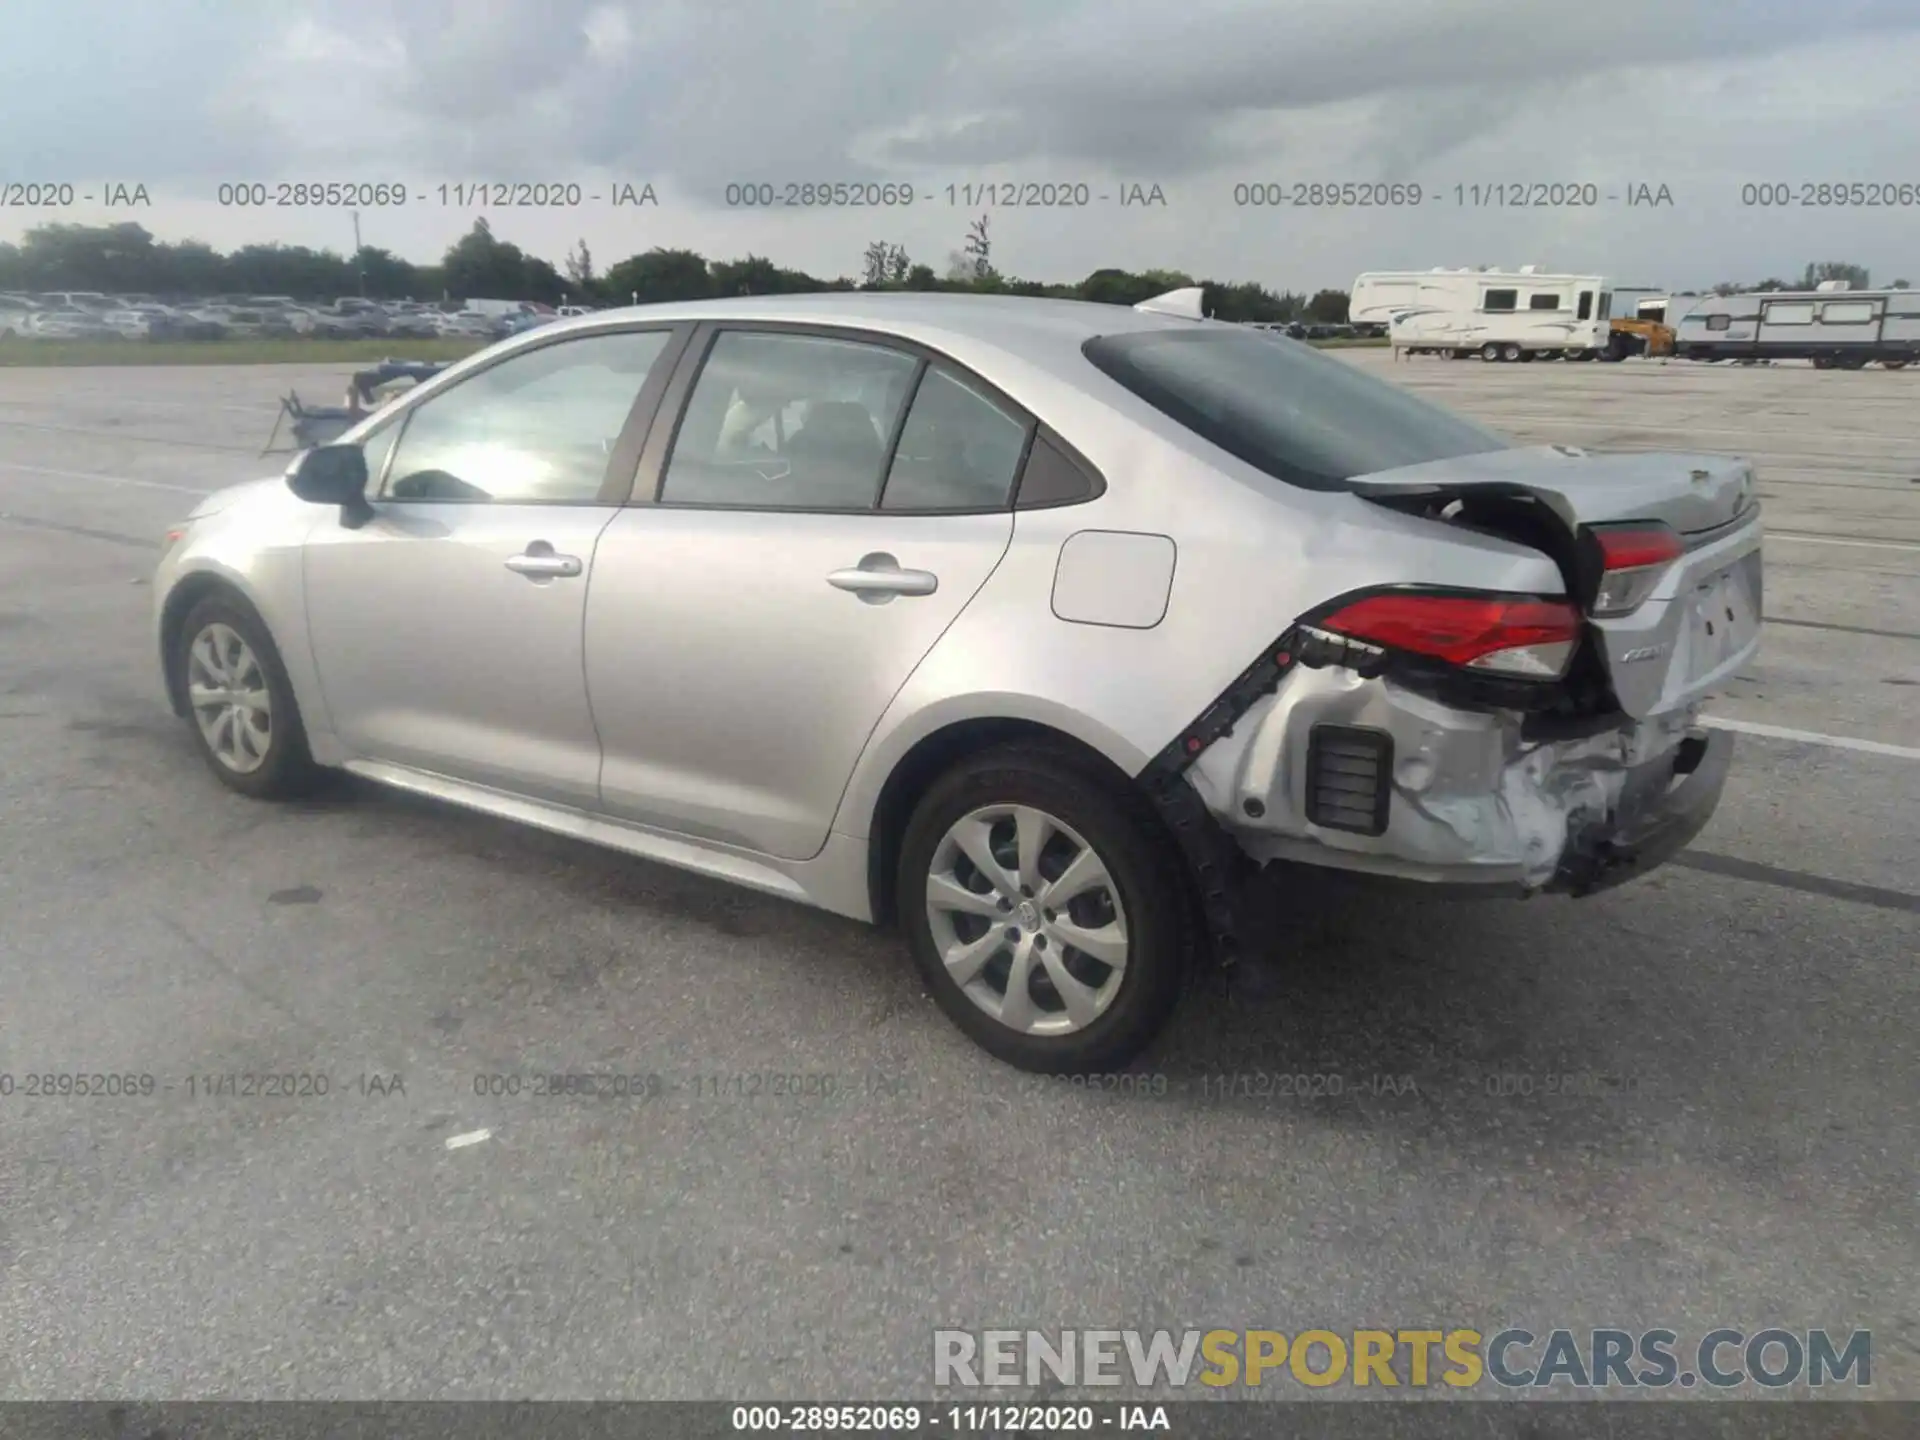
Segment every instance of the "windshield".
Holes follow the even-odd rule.
[[[1238,458],[1287,483],[1309,489],[1338,490],[1355,477],[1409,465],[1510,448],[1509,439],[1301,343],[1265,339],[1234,328],[1205,326],[1099,337],[1082,348],[1097,367],[1153,407]]]

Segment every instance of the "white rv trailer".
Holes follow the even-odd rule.
[[[1350,293],[1349,321],[1357,325],[1386,323],[1395,355],[1433,353],[1460,359],[1476,354],[1487,360],[1521,361],[1547,356],[1618,358],[1625,353],[1614,343],[1610,324],[1612,287],[1605,276],[1544,273],[1535,265],[1514,270],[1441,268],[1423,272],[1371,272],[1357,277]]]
[[[1817,368],[1858,369],[1873,361],[1895,371],[1920,361],[1920,290],[1853,291],[1842,282],[1824,282],[1817,290],[1752,292],[1697,298],[1679,319],[1668,317],[1676,332],[1676,356],[1700,360],[1807,359]]]
[[[1639,299],[1636,308],[1638,319],[1659,322],[1671,327],[1676,325],[1679,317],[1702,298],[1700,292],[1673,292],[1664,294],[1646,296]]]

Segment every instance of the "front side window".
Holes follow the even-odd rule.
[[[491,366],[421,403],[409,413],[390,464],[383,497],[394,500],[512,503],[591,503],[600,498],[609,459],[643,385],[669,343],[669,330],[651,330],[596,335],[539,347]]]
[[[1354,478],[1396,468],[1510,448],[1506,438],[1312,347],[1270,344],[1230,327],[1205,325],[1104,336],[1087,343],[1082,350],[1093,364],[1146,403],[1241,460],[1284,482],[1310,489],[1341,490]]]
[[[1528,308],[1532,311],[1559,311],[1562,307],[1562,298],[1558,292],[1551,293],[1535,292],[1530,295]]]
[[[882,508],[889,511],[977,510],[1003,508],[1009,503],[1030,430],[1025,420],[946,367],[934,365],[925,372],[909,410],[883,491]]]
[[[798,510],[870,510],[876,505],[895,428],[920,365],[915,357],[888,347],[821,336],[725,330],[716,339],[696,380],[668,459],[659,497],[663,504]]]
[[[1813,323],[1814,306],[1807,302],[1768,302],[1763,311],[1763,322],[1773,325],[1805,325]]]
[[[1508,312],[1516,310],[1518,291],[1511,289],[1490,289],[1484,292],[1481,309],[1485,312]]]
[[[1871,302],[1852,301],[1848,302],[1826,302],[1821,309],[1821,324],[1870,324],[1877,316],[1876,306]]]
[[[1726,331],[1730,329],[1732,315],[1725,313],[1717,313],[1708,317],[1706,321],[1706,328],[1710,331]]]

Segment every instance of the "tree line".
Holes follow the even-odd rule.
[[[1181,271],[1100,269],[1075,282],[1045,282],[1004,275],[993,263],[989,218],[983,216],[970,227],[963,250],[949,254],[939,271],[910,257],[903,246],[878,240],[866,247],[857,277],[820,278],[758,256],[716,261],[689,250],[657,247],[600,267],[583,240],[557,265],[496,236],[482,217],[434,265],[416,264],[379,247],[365,246],[352,255],[295,245],[252,244],[224,253],[199,240],[162,241],[136,223],[96,226],[53,224],[28,231],[19,244],[0,243],[0,292],[77,290],[161,296],[271,295],[318,302],[356,294],[378,299],[435,300],[481,298],[601,306],[752,295],[862,290],[952,291],[1040,296],[1130,305],[1172,289],[1202,284],[1208,313],[1230,321],[1339,323],[1347,317],[1348,292],[1326,288],[1315,293],[1275,292],[1257,283],[1203,281]]]

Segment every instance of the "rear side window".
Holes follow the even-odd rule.
[[[891,511],[989,510],[1007,506],[1030,432],[1026,421],[947,368],[935,364],[924,373],[906,418],[882,496],[881,509]]]
[[[1485,292],[1481,307],[1483,311],[1493,311],[1502,312],[1516,310],[1518,291],[1511,289],[1491,289]]]
[[[890,443],[918,366],[916,358],[892,348],[814,335],[726,331],[716,339],[696,381],[666,466],[660,498],[662,504],[785,510],[871,510],[880,492]]]
[[[1099,337],[1082,347],[1089,361],[1145,402],[1222,449],[1279,480],[1311,490],[1339,490],[1356,477],[1405,466],[1510,448],[1507,438],[1310,347],[1273,344],[1228,326],[1201,325]]]

